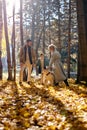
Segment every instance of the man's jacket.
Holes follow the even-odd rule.
[[[35,52],[34,49],[32,47],[28,46],[28,53],[30,64],[35,64],[36,60],[35,62],[36,58]],[[26,45],[22,47],[21,46],[20,53],[20,63],[25,63],[26,61],[26,56],[27,50],[27,46]]]

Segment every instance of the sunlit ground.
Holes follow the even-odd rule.
[[[48,86],[48,87],[40,85],[39,81],[35,80],[35,78],[32,78],[32,82],[31,85],[26,85],[28,84],[24,82],[22,87],[18,83],[18,79],[16,83],[12,82],[7,82],[6,80],[0,81],[0,130],[87,130],[87,87],[86,87],[82,85],[75,85],[73,79],[69,79],[69,81],[70,87],[65,87],[64,83],[60,83],[58,87]]]

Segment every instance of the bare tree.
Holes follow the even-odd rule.
[[[7,20],[7,16],[6,11],[7,13],[6,8],[6,2],[7,1],[3,0],[3,6],[4,20],[4,26],[5,34],[6,44],[7,56],[8,70],[8,80],[12,80],[12,70],[11,61],[10,48],[9,42],[8,33]]]
[[[69,69],[67,70],[68,72],[68,76],[70,79],[70,51],[71,39],[71,0],[69,0],[69,19],[68,32],[68,63],[67,61],[68,67],[67,68]]]
[[[2,29],[3,25],[2,18],[2,1],[0,0],[0,79],[2,79],[2,67],[1,54],[2,50],[1,52],[1,48],[2,36]]]
[[[61,17],[60,7],[61,3],[60,5],[60,0],[58,0],[58,48],[61,53],[61,27],[60,22],[61,24],[60,15]]]
[[[14,82],[16,79],[16,65],[15,52],[15,3],[13,6],[13,25],[12,36],[11,40],[12,48],[12,66],[14,75],[13,78]]]
[[[45,13],[46,9],[46,5],[45,0],[43,2],[43,52],[45,55],[45,25],[46,15],[46,11]]]
[[[31,37],[32,43],[34,43],[35,33],[35,15],[36,11],[35,13],[36,10],[34,6],[34,1],[32,0],[32,6],[33,10],[32,15],[32,24]]]
[[[48,4],[49,10],[48,17],[49,29],[49,44],[51,44],[51,20],[50,22],[51,18],[51,2],[52,1],[48,0]]]
[[[84,81],[86,81],[87,84],[87,14],[86,16],[87,12],[87,1],[83,0],[84,1],[80,0],[77,0],[77,11],[78,25],[79,40],[79,44],[78,59],[78,69],[77,82]]]
[[[21,45],[22,47],[24,42],[23,41],[23,0],[20,0],[20,37]]]

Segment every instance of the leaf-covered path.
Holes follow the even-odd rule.
[[[79,85],[75,85],[73,79],[69,80],[70,86],[71,87],[67,87],[62,83],[60,83],[60,86],[56,87],[48,86],[50,87],[43,86],[38,83],[39,82],[34,82],[30,85],[26,85],[28,84],[24,82],[22,86],[20,86],[17,81],[16,83],[14,82],[0,81],[0,130],[87,130],[87,88],[84,86]]]

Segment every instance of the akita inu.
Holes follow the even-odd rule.
[[[54,74],[50,71],[48,69],[44,69],[42,72],[41,77],[41,84],[49,86],[48,85],[54,86]]]

